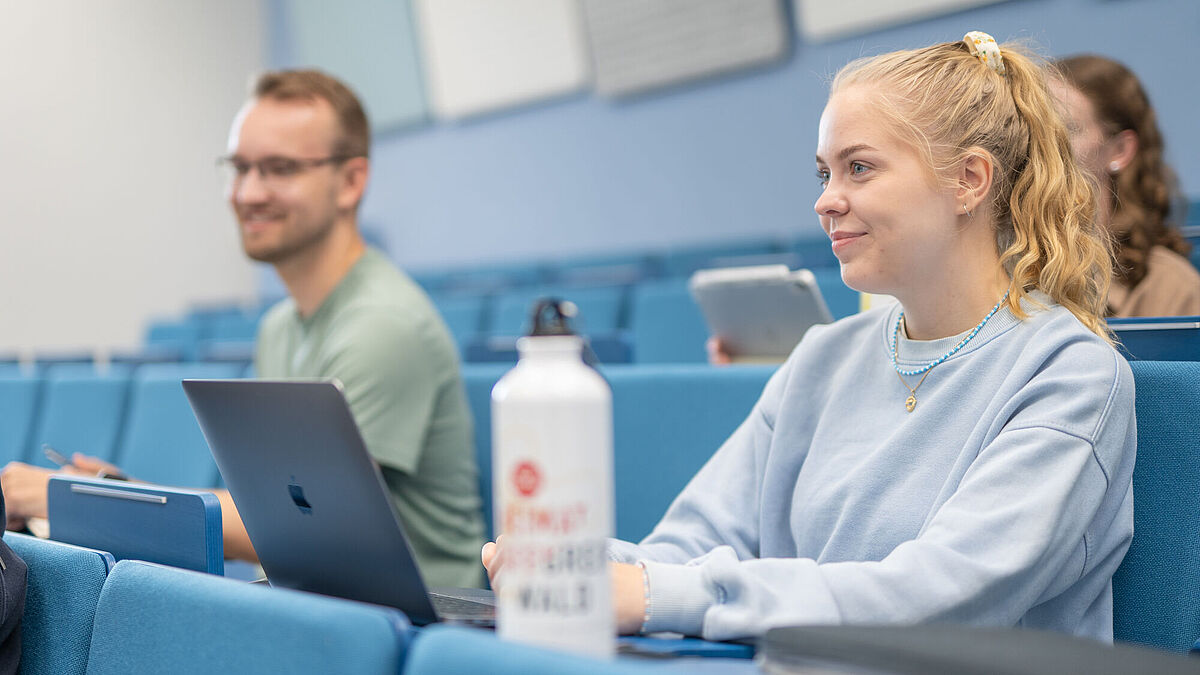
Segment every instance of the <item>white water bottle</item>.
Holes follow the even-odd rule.
[[[497,580],[497,634],[505,639],[602,656],[615,652],[615,630],[606,547],[614,525],[611,391],[606,381],[582,360],[583,340],[568,329],[567,318],[575,312],[571,303],[543,299],[536,306],[532,334],[518,340],[519,363],[496,383],[492,393],[494,522],[498,534],[503,534],[503,564]]]

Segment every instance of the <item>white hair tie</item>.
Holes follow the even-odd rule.
[[[995,72],[1004,75],[1006,71],[1000,49],[994,38],[989,34],[979,31],[970,31],[962,38],[970,53]]]

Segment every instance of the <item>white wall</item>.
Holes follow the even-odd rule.
[[[0,25],[0,351],[130,348],[139,343],[147,318],[181,312],[189,303],[255,297],[256,283],[253,267],[242,257],[232,216],[226,206],[215,158],[224,151],[229,123],[245,95],[250,76],[264,66],[265,11],[256,0],[40,0],[36,2],[4,2]]]

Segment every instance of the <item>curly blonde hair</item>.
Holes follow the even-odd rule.
[[[1006,74],[995,72],[970,53],[962,41],[860,59],[845,66],[834,79],[832,92],[859,85],[872,85],[879,110],[900,137],[918,150],[935,176],[950,188],[958,185],[951,174],[967,157],[980,156],[993,164],[993,184],[990,192],[998,255],[1011,280],[1007,305],[1018,318],[1026,318],[1020,302],[1037,288],[1070,311],[1093,332],[1111,342],[1104,318],[1112,267],[1109,237],[1096,223],[1094,181],[1076,165],[1067,133],[1047,86],[1045,64],[1021,46],[1001,44]]]
[[[1186,257],[1192,248],[1176,227],[1179,223],[1172,216],[1181,216],[1183,211],[1176,176],[1164,158],[1164,141],[1147,94],[1135,74],[1118,62],[1097,55],[1078,55],[1054,61],[1058,76],[1068,85],[1075,88],[1089,100],[1105,133],[1111,136],[1130,129],[1138,135],[1138,150],[1129,165],[1117,174],[1103,179],[1100,188],[1109,190],[1114,198],[1110,228],[1115,240],[1116,278],[1131,288],[1135,287],[1146,277],[1151,248],[1162,246]]]

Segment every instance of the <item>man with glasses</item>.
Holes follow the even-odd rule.
[[[256,345],[255,367],[259,378],[332,377],[339,379],[369,451],[377,459],[426,581],[432,586],[479,586],[483,581],[478,552],[483,543],[483,525],[469,409],[459,374],[457,350],[443,322],[423,291],[379,252],[366,245],[358,229],[357,210],[369,177],[369,124],[359,101],[345,85],[321,72],[305,70],[266,73],[257,81],[253,95],[233,121],[228,154],[220,162],[228,171],[227,196],[237,220],[243,248],[249,257],[273,265],[290,294],[263,317]],[[226,556],[254,559],[253,548],[228,493],[221,490]],[[77,470],[94,472],[106,466],[77,456],[74,463]],[[45,482],[42,478],[40,511],[45,511]],[[12,468],[5,470],[4,489],[9,490]]]

